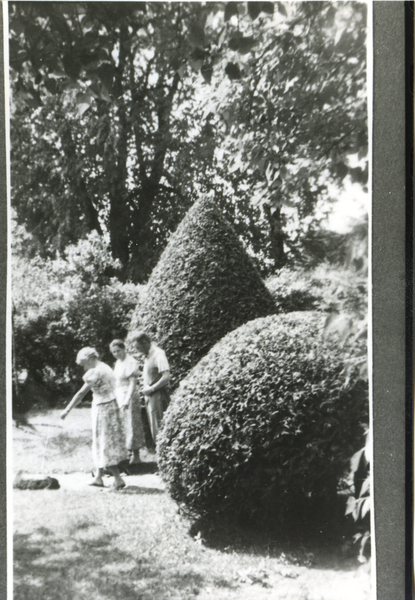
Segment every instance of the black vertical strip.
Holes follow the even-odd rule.
[[[406,407],[406,526],[406,563],[405,578],[406,598],[411,600],[414,596],[413,534],[414,530],[413,507],[413,476],[414,386],[414,321],[413,317],[414,307],[414,280],[413,276],[414,256],[414,150],[414,5],[413,1],[406,1],[405,6],[405,110],[406,132],[406,288]]]

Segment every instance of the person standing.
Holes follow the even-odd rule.
[[[127,452],[125,446],[125,439],[115,393],[115,378],[112,369],[107,365],[99,360],[98,354],[94,348],[87,347],[80,350],[77,355],[76,361],[85,371],[83,378],[84,384],[61,414],[61,419],[65,419],[71,410],[80,403],[89,390],[92,390],[93,398],[91,410],[92,420],[92,449],[96,470],[94,480],[90,485],[98,487],[104,487],[102,476],[105,469],[109,470],[114,477],[114,483],[112,487],[117,490],[122,488],[126,485],[119,472],[118,464],[127,458]]]
[[[140,375],[138,362],[131,355],[127,354],[124,341],[116,339],[111,342],[110,347],[111,352],[116,360],[114,371],[116,385],[115,389],[117,402],[119,407],[124,429],[126,441],[126,448],[130,455],[130,464],[135,464],[141,462],[140,455],[140,449],[145,447],[145,438],[141,414],[141,405],[137,387],[137,379]]]
[[[143,387],[142,391],[145,397],[145,403],[151,432],[154,442],[156,442],[158,432],[160,428],[163,415],[170,401],[169,387],[170,377],[170,370],[168,361],[165,352],[152,341],[149,335],[144,332],[137,332],[131,338],[132,345],[139,353],[144,356],[143,375]]]

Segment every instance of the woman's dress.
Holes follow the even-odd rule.
[[[125,446],[125,438],[115,392],[115,378],[112,369],[104,363],[99,362],[96,367],[87,371],[82,379],[92,388],[93,398],[91,411],[92,419],[92,451],[95,464],[97,468],[105,468],[117,466],[121,462],[128,458]]]
[[[130,385],[131,377],[136,379],[140,376],[138,362],[128,354],[124,360],[117,360],[114,368],[114,372],[116,384],[116,396],[121,415],[126,441],[126,446],[127,450],[132,451],[138,450],[146,446],[143,426],[141,414],[141,404],[137,385],[127,408],[123,409]]]

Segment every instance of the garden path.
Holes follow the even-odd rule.
[[[112,478],[104,475],[105,488],[91,487],[90,411],[85,408],[73,410],[65,422],[60,421],[58,409],[31,414],[29,420],[34,429],[13,427],[13,472],[21,471],[24,476],[49,475],[59,480],[60,490],[13,491],[14,559],[14,600],[109,600],[195,600],[254,600],[371,600],[371,577],[367,565],[359,566],[355,558],[327,553],[313,556],[298,548],[291,554],[286,549],[258,544],[254,540],[247,546],[234,538],[230,546],[217,547],[206,544],[201,535],[189,534],[189,522],[177,513],[177,506],[165,492],[160,476],[155,471],[155,455],[147,451],[142,452],[141,474],[125,475],[126,488],[116,492],[111,489]]]

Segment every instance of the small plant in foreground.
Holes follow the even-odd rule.
[[[351,474],[353,481],[353,487],[354,493],[348,499],[346,509],[346,515],[351,515],[357,526],[358,530],[354,537],[354,542],[359,544],[359,551],[358,560],[363,563],[367,562],[367,557],[370,556],[370,541],[371,537],[370,530],[370,513],[371,503],[370,480],[370,460],[371,450],[368,444],[360,450],[351,458]]]

